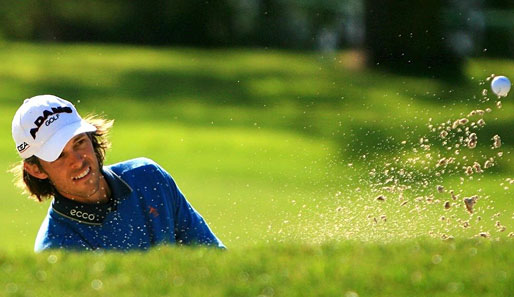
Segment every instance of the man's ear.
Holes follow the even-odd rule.
[[[36,164],[30,164],[26,162],[24,162],[24,168],[30,175],[39,179],[47,179],[48,177],[48,175],[40,169],[40,167]]]

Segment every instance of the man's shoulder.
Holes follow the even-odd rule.
[[[50,249],[67,248],[84,248],[85,246],[81,238],[74,232],[70,228],[69,222],[64,222],[62,217],[56,215],[55,211],[50,208],[49,212],[43,221],[38,232],[35,242],[34,249],[35,252],[39,252]]]
[[[121,162],[107,166],[111,170],[117,174],[121,176],[131,172],[149,169],[160,169],[160,166],[154,161],[148,158],[140,157],[142,158],[137,158]]]
[[[126,183],[131,187],[149,182],[160,182],[164,184],[169,183],[174,183],[173,177],[162,167],[153,160],[146,158],[136,158],[104,167],[110,172],[122,179]]]

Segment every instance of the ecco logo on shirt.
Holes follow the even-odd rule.
[[[30,133],[34,139],[36,139],[36,135],[42,125],[44,124],[48,126],[53,123],[53,122],[59,118],[59,113],[72,113],[72,109],[69,107],[53,107],[52,106],[51,111],[47,110],[44,111],[42,116],[39,116],[34,123],[37,127],[30,129]]]
[[[93,214],[89,214],[86,212],[79,211],[75,209],[73,209],[70,211],[70,215],[80,218],[86,219],[91,221],[95,220],[95,215]]]

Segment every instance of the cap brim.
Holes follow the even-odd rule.
[[[39,158],[45,161],[49,162],[53,162],[59,157],[67,143],[74,137],[80,134],[88,132],[92,132],[96,131],[96,127],[83,120],[69,124],[58,131],[45,143],[41,147],[36,155]]]

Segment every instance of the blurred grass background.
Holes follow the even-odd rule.
[[[457,82],[394,74],[359,67],[359,53],[352,51],[341,51],[330,54],[297,51],[245,49],[203,49],[87,44],[40,44],[1,42],[0,47],[0,112],[1,158],[0,189],[5,196],[0,203],[0,236],[4,251],[30,251],[39,225],[47,210],[48,202],[40,204],[28,200],[12,184],[12,176],[5,171],[18,160],[10,134],[11,119],[23,99],[39,94],[54,94],[74,102],[81,114],[98,113],[116,120],[112,135],[113,148],[107,154],[107,164],[142,156],[154,159],[171,173],[187,197],[207,220],[217,235],[231,248],[278,242],[320,243],[345,239],[391,241],[409,238],[448,235],[468,238],[487,231],[494,238],[501,238],[514,231],[514,207],[511,202],[512,188],[505,179],[514,177],[514,162],[512,158],[514,111],[511,95],[504,100],[502,110],[495,107],[496,100],[483,101],[482,90],[489,88],[485,78],[494,73],[514,77],[513,60],[476,58],[468,59],[465,64],[465,80]],[[479,133],[479,146],[475,152],[461,152],[472,160],[492,156],[489,140],[494,134],[501,134],[504,154],[493,168],[471,179],[459,168],[441,176],[435,175],[434,165],[437,160],[419,161],[410,168],[407,159],[414,156],[424,158],[426,154],[416,150],[421,136],[430,139],[432,156],[448,154],[427,127],[466,116],[473,109],[493,108],[485,117],[487,124]],[[411,186],[404,194],[409,204],[399,208],[398,192],[385,193],[383,175],[372,179],[368,173],[374,169],[379,173],[391,165],[410,170],[415,176],[401,179],[399,183]],[[445,211],[442,205],[449,195],[435,192],[437,183],[456,190],[461,196],[452,209]],[[481,196],[475,216],[471,216],[465,211],[460,199],[474,194]],[[416,196],[434,194],[435,203],[416,203]],[[383,204],[373,199],[383,192],[388,198]],[[506,231],[497,233],[496,220],[506,227]],[[471,221],[471,228],[461,228],[464,220]],[[442,215],[452,220],[441,220]]]

